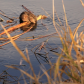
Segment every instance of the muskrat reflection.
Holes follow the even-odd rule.
[[[25,31],[32,27],[31,31],[35,29],[36,29],[37,25],[37,18],[34,14],[29,11],[27,11],[29,12],[25,11],[21,13],[19,18],[20,22],[20,23],[27,22],[30,24],[24,26],[20,28],[21,30]]]

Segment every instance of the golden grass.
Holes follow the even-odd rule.
[[[84,4],[82,0],[80,0],[81,3],[84,8]]]

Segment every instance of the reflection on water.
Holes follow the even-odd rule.
[[[22,31],[26,31],[31,28],[30,32],[31,31],[32,31],[36,29],[37,25],[37,23],[30,23],[30,24],[23,26],[20,28]]]

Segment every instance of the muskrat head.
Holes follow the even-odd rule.
[[[36,23],[37,21],[36,17],[33,13],[25,11],[26,12],[22,12],[20,15],[19,20],[20,18],[20,23],[27,22],[32,23]]]
[[[29,24],[21,27],[20,29],[24,31],[28,30],[31,26],[33,28],[30,30],[34,30],[36,28],[37,24],[37,19],[35,15],[33,13],[25,11],[26,12],[22,12],[20,15],[19,19],[20,23],[26,22],[30,23]]]

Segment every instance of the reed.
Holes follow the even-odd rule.
[[[4,28],[2,24],[1,25],[7,35],[10,40],[10,41],[15,48],[20,54],[25,61],[30,65],[31,70],[33,74],[33,76],[29,73],[21,69],[11,65],[11,66],[6,65],[6,67],[18,70],[22,73],[24,74],[34,81],[34,84],[42,84],[39,80],[45,75],[47,78],[47,83],[44,84],[84,84],[84,59],[83,55],[84,56],[83,52],[84,52],[83,42],[84,42],[83,38],[84,36],[84,31],[81,31],[78,36],[78,29],[79,29],[81,25],[84,20],[84,18],[82,19],[78,25],[74,30],[73,32],[68,24],[64,3],[63,0],[62,1],[64,13],[66,24],[66,26],[60,26],[61,22],[60,23],[59,25],[56,21],[55,23],[54,12],[55,14],[54,1],[55,0],[52,0],[53,6],[53,19],[52,17],[53,24],[55,28],[56,32],[56,36],[57,34],[61,42],[62,45],[63,46],[58,48],[62,51],[57,53],[53,51],[53,48],[52,50],[53,54],[57,56],[58,56],[58,58],[56,62],[54,63],[51,62],[49,58],[48,61],[48,65],[49,63],[50,67],[47,71],[46,69],[42,64],[41,69],[43,72],[44,73],[39,76],[36,75],[33,68],[29,58],[28,52],[28,48],[27,50],[26,48],[27,58],[18,47],[14,41],[14,40],[10,35],[6,29]],[[42,42],[42,44],[38,45],[31,50],[33,50],[35,48],[36,48],[35,52],[33,53],[37,54],[36,51],[39,50],[39,51],[43,48],[46,52],[45,45],[47,44],[49,37],[45,42]],[[48,58],[47,53],[44,58]],[[59,18],[58,16],[59,21],[61,21]],[[75,52],[73,55],[73,51]],[[25,40],[30,40],[28,39],[27,39]],[[66,77],[63,76],[66,75]],[[50,38],[54,38],[52,37],[51,37]],[[83,0],[79,0],[81,1]],[[41,38],[40,36],[39,38]],[[38,39],[37,37],[36,39]],[[26,82],[24,83],[26,84]]]

